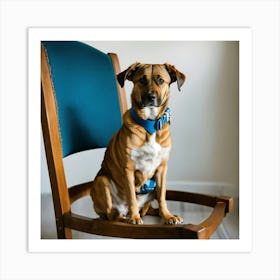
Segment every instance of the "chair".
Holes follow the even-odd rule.
[[[63,162],[63,158],[74,153],[91,149],[106,147],[113,134],[121,127],[123,114],[127,108],[125,93],[116,80],[116,74],[121,72],[117,55],[112,53],[106,54],[81,42],[48,41],[41,44],[41,122],[54,206],[58,239],[72,238],[71,230],[75,230],[98,235],[127,238],[159,238],[208,239],[214,233],[226,214],[232,210],[233,204],[233,199],[229,197],[168,190],[166,196],[167,200],[197,204],[212,207],[213,211],[209,217],[198,225],[191,224],[171,225],[155,224],[133,225],[90,218],[76,214],[71,211],[71,203],[83,197],[89,195],[92,182],[87,182],[71,187],[67,186]],[[110,113],[109,118],[103,109],[105,106]]]

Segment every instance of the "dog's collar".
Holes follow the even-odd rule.
[[[143,127],[148,133],[153,134],[157,131],[162,129],[162,128],[166,123],[170,122],[171,115],[170,114],[170,109],[168,108],[167,107],[164,113],[159,119],[155,120],[145,120],[139,117],[136,112],[132,107],[130,110],[130,112],[131,116],[135,122]]]
[[[139,192],[136,192],[137,196],[139,194],[145,194],[149,193],[154,192],[156,186],[156,182],[154,178],[152,178],[148,180],[144,183],[143,187],[142,185]]]

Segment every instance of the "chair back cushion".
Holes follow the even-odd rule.
[[[63,153],[63,157],[67,156],[74,153],[95,148],[106,147],[114,133],[121,127],[122,121],[122,117],[117,87],[117,82],[112,62],[110,56],[90,46],[80,42],[68,41],[46,41],[42,43],[45,48],[50,69],[54,92],[56,99]]]

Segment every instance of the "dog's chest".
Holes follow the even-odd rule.
[[[131,158],[135,163],[135,169],[143,172],[144,174],[149,175],[153,175],[154,172],[158,166],[159,166],[163,159],[167,158],[169,153],[169,147],[161,147],[156,141],[156,134],[153,134],[150,138],[148,142],[147,142],[141,147],[137,149],[132,150],[131,154]]]

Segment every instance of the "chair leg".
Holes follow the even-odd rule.
[[[57,238],[60,239],[72,239],[72,232],[70,228],[67,228],[65,227],[63,222],[62,219],[56,218],[57,235]]]

